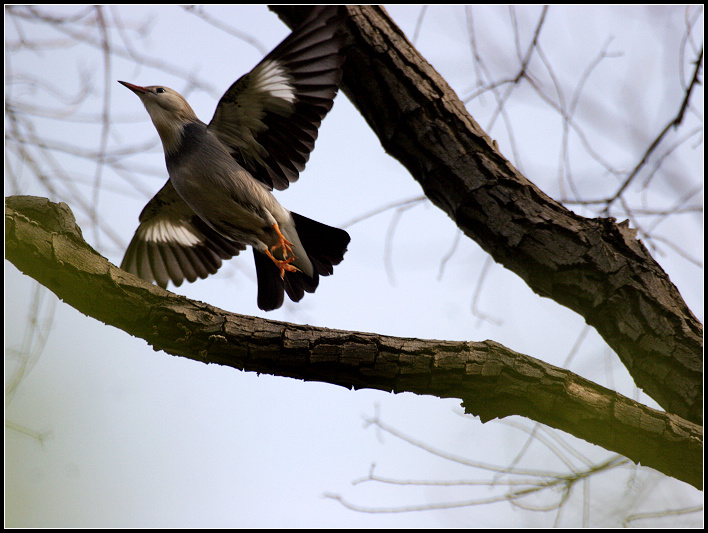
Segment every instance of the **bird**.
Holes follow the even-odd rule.
[[[165,288],[170,280],[176,286],[215,274],[224,261],[237,255],[249,246],[253,249],[257,278],[257,302],[260,309],[270,311],[282,307],[285,292],[294,303],[300,301],[306,292],[313,293],[319,284],[319,277],[332,275],[334,266],[342,261],[350,241],[350,235],[344,230],[318,222],[288,210],[277,201],[272,191],[285,189],[299,177],[309,159],[322,120],[332,107],[342,76],[344,40],[338,30],[344,18],[339,6],[316,6],[298,27],[249,72],[234,82],[221,98],[208,125],[199,119],[184,97],[172,89],[162,86],[141,86],[119,81],[139,97],[149,114],[162,142],[169,179],[140,213],[138,228],[126,251],[120,268]]]

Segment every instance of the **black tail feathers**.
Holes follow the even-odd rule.
[[[283,304],[285,292],[293,302],[297,302],[303,297],[305,292],[313,293],[319,284],[319,275],[326,276],[333,274],[333,266],[341,262],[351,239],[346,231],[320,223],[295,213],[291,213],[301,242],[313,266],[314,271],[312,277],[300,272],[285,272],[285,277],[281,279],[279,270],[272,260],[264,254],[254,250],[254,256],[258,281],[258,305],[260,309],[267,311],[279,308]]]

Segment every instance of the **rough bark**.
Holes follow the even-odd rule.
[[[200,361],[299,379],[323,381],[350,388],[370,388],[395,392],[410,392],[462,400],[466,412],[480,416],[483,421],[517,414],[562,430],[702,489],[702,428],[675,415],[654,410],[565,370],[513,351],[493,341],[477,342],[455,342],[404,338],[296,325],[230,313],[174,294],[120,270],[86,244],[68,206],[33,197],[7,197],[5,215],[6,256],[18,269],[42,283],[68,304],[86,314],[147,341],[154,349]]]
[[[612,218],[589,219],[577,215],[546,195],[512,166],[469,114],[454,92],[408,41],[381,7],[371,6],[347,6],[350,17],[345,29],[350,43],[342,88],[375,132],[385,150],[403,164],[422,187],[428,198],[453,219],[457,226],[501,264],[521,277],[533,291],[582,315],[618,355],[640,388],[667,411],[702,425],[703,413],[702,370],[703,328],[668,277],[626,223],[618,223]],[[291,27],[302,19],[308,8],[288,6],[270,6]]]

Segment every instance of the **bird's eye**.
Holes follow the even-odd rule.
[[[160,94],[165,92],[165,89],[161,87],[159,87],[154,91],[158,94]]]

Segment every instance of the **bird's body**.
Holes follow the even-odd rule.
[[[162,140],[170,180],[144,209],[140,218],[141,224],[126,252],[122,268],[165,287],[169,279],[177,285],[216,272],[223,260],[237,254],[247,246],[253,247],[258,277],[258,306],[267,311],[281,306],[285,291],[294,302],[317,287],[320,275],[331,275],[333,266],[341,261],[349,241],[347,232],[305,218],[282,207],[270,191],[274,187],[282,189],[297,178],[312,150],[320,121],[331,107],[341,75],[341,42],[334,36],[340,17],[335,7],[317,7],[306,21],[250,72],[234,83],[221,100],[209,125],[200,120],[183,97],[171,89],[160,86],[143,87],[121,82],[141,98]]]
[[[208,131],[206,124],[194,122],[184,125],[181,141],[174,153],[166,152],[166,163],[171,182],[177,192],[200,218],[220,234],[264,252],[278,244],[277,235],[272,227],[277,224],[286,237],[290,234],[290,240],[296,240],[298,233],[290,231],[294,223],[289,211],[281,206],[267,187],[251,177],[249,173],[237,163],[216,136]],[[307,271],[311,275],[311,267],[307,261]],[[201,161],[208,161],[209,165],[201,165]],[[214,201],[215,196],[219,197],[219,202]],[[305,253],[301,259],[307,259]]]

